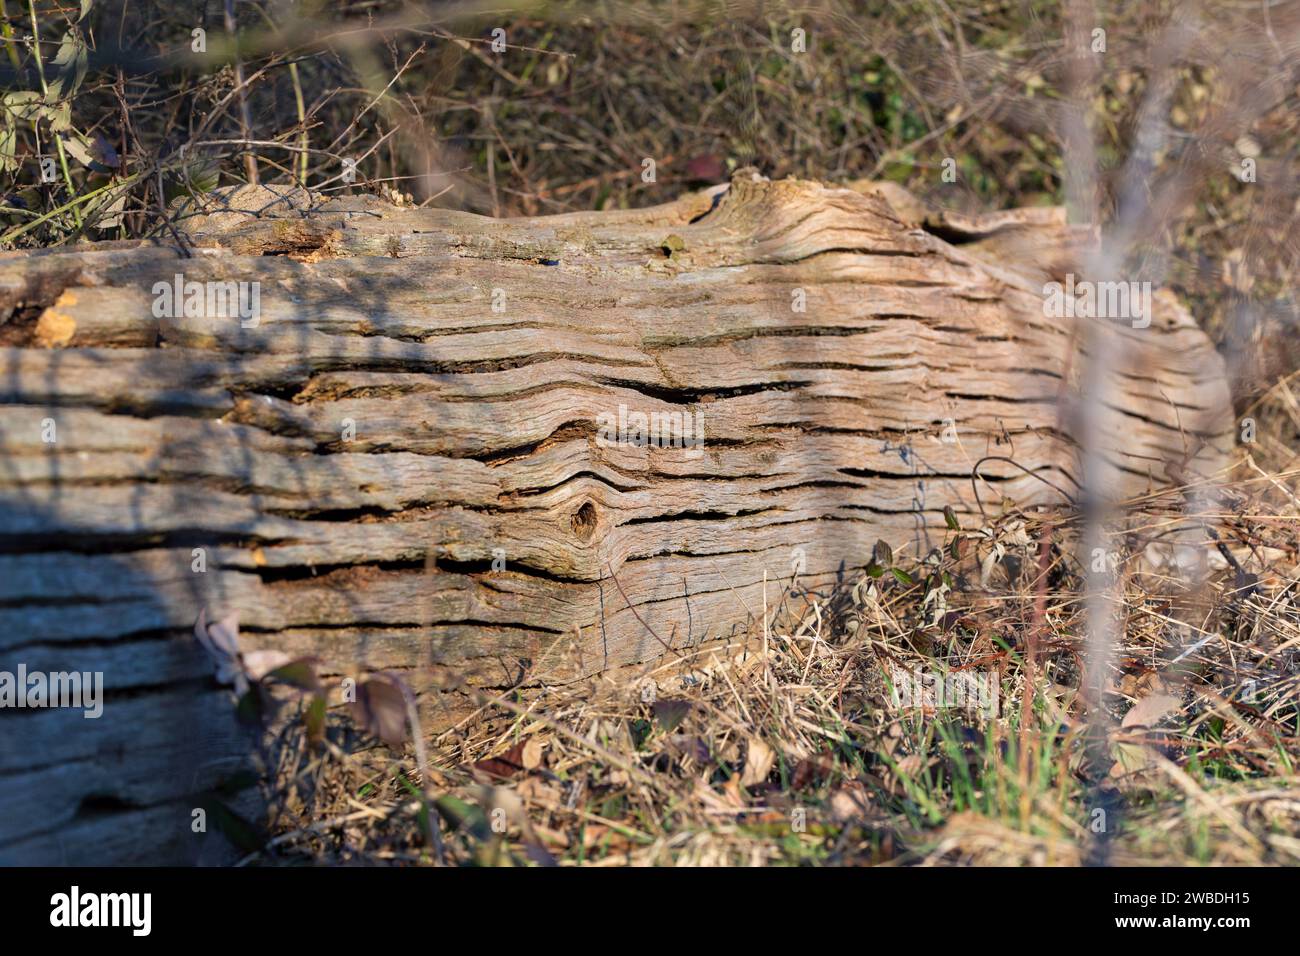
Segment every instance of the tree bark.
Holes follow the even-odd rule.
[[[183,221],[193,255],[155,243],[106,243],[0,256],[0,449],[0,670],[102,671],[108,695],[102,720],[58,710],[6,713],[0,744],[0,860],[44,859],[89,840],[111,861],[199,853],[189,826],[192,795],[226,777],[247,749],[191,633],[198,614],[238,616],[244,648],[316,655],[333,678],[396,669],[419,691],[426,729],[449,724],[472,702],[469,690],[566,681],[730,637],[760,617],[798,570],[799,586],[823,593],[866,563],[877,538],[918,555],[942,543],[945,506],[969,527],[1004,508],[1059,503],[1078,493],[1073,417],[1062,402],[1082,363],[1073,320],[1044,316],[1043,283],[1069,273],[1092,237],[1052,208],[967,217],[934,213],[894,188],[763,181],[742,173],[731,184],[648,209],[508,220],[257,187],[214,196],[207,214]],[[1112,444],[1127,496],[1222,468],[1233,435],[1223,362],[1174,297],[1159,292],[1150,328],[1116,328],[1125,345],[1113,374],[1124,428]],[[155,283],[260,282],[260,319],[154,315]],[[623,415],[676,413],[703,425],[703,447],[647,447],[601,432]]]

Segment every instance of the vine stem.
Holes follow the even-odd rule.
[[[0,245],[10,244],[23,235],[64,212],[74,209],[112,190],[133,185],[140,179],[142,174],[136,173],[129,177],[109,184],[81,195],[25,224],[0,235]]]
[[[42,55],[40,49],[40,39],[35,0],[28,0],[28,4],[32,27],[32,47],[41,87],[42,95],[46,101],[49,97],[49,90],[45,75]],[[76,190],[71,177],[66,155],[61,139],[55,131],[51,132],[59,158],[61,169],[69,194],[75,196]],[[73,203],[60,208],[70,209],[78,230],[82,229],[82,219],[77,204]],[[38,117],[32,120],[34,127],[39,121]]]

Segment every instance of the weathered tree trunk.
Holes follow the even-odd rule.
[[[502,221],[456,212],[396,208],[370,198],[319,199],[250,189],[224,197],[231,210],[187,221],[194,256],[161,245],[112,243],[0,256],[0,448],[0,670],[102,671],[108,695],[101,720],[64,710],[5,712],[0,747],[0,860],[195,858],[191,795],[230,775],[245,749],[191,632],[198,614],[238,614],[244,647],[318,655],[328,675],[398,668],[420,692],[429,727],[464,712],[464,688],[560,681],[690,647],[740,630],[799,568],[801,586],[824,590],[865,562],[876,539],[922,554],[941,540],[945,505],[969,526],[1003,505],[1053,502],[1076,491],[1071,419],[1057,404],[1078,343],[1070,321],[1044,317],[1042,283],[1071,270],[1083,237],[1055,210],[927,218],[906,195],[739,177],[729,186],[655,208]],[[1113,369],[1126,429],[1116,451],[1128,495],[1223,463],[1231,422],[1222,362],[1174,299],[1159,295],[1150,328],[1121,330],[1123,367]],[[183,281],[260,282],[260,319],[154,315],[155,284]],[[600,430],[618,419],[677,412],[703,425],[703,447],[644,447]]]

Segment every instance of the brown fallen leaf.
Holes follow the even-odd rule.
[[[651,706],[653,716],[660,730],[666,733],[670,733],[676,729],[691,712],[692,706],[690,701],[682,698],[662,698],[655,701]]]
[[[828,778],[834,769],[829,762],[816,758],[805,758],[797,764],[790,782],[790,789],[796,791],[819,784]]]
[[[725,813],[731,813],[738,809],[744,808],[745,802],[737,787],[728,788],[724,785],[721,792],[713,789],[703,780],[696,778],[694,782],[694,798],[714,812]]]
[[[526,807],[518,794],[505,787],[481,786],[474,790],[478,805],[490,809],[491,827],[494,833],[501,834],[505,831],[498,828],[498,819],[509,821],[519,828],[522,834],[526,855],[537,864],[545,866],[555,866],[556,862],[539,838],[528,816]]]
[[[741,786],[747,788],[759,785],[765,781],[771,772],[775,757],[775,752],[760,738],[756,736],[750,738],[748,742],[745,763],[740,782]]]
[[[1125,671],[1116,688],[1119,693],[1136,700],[1146,695],[1166,692],[1167,688],[1157,672],[1140,661],[1128,660],[1124,662]]]
[[[927,760],[923,754],[907,754],[896,759],[896,767],[885,766],[882,770],[881,785],[890,795],[900,796],[907,793],[907,787],[904,781],[914,779],[932,764],[933,758]]]
[[[1154,692],[1138,700],[1123,718],[1120,731],[1112,735],[1110,743],[1111,754],[1115,760],[1109,772],[1111,779],[1122,781],[1127,789],[1138,789],[1150,784],[1150,772],[1156,764],[1156,751],[1146,742],[1122,739],[1124,731],[1149,729],[1179,708],[1179,699],[1171,694]],[[1155,738],[1162,736],[1156,733]]]
[[[696,156],[686,164],[686,175],[689,180],[713,183],[722,181],[726,176],[726,169],[722,158],[715,154],[706,153]]]
[[[1168,714],[1179,707],[1179,699],[1170,694],[1160,693],[1153,693],[1138,700],[1125,715],[1121,724],[1122,729],[1139,726],[1150,727],[1155,725]]]
[[[521,799],[528,803],[539,804],[546,808],[558,807],[563,801],[563,791],[540,775],[533,775],[520,780],[515,789]]]
[[[537,768],[542,763],[543,744],[537,737],[531,736],[514,745],[502,754],[479,761],[472,765],[473,769],[497,778],[508,779]]]
[[[707,742],[702,738],[696,735],[682,734],[672,734],[664,739],[665,752],[674,754],[682,758],[689,758],[699,765],[707,767],[713,763],[712,757]]]
[[[357,685],[357,698],[351,705],[352,712],[358,723],[370,733],[392,747],[398,747],[405,741],[407,734],[407,691],[403,682],[396,676],[381,674]]]
[[[862,782],[854,780],[846,783],[834,791],[830,800],[830,807],[833,821],[842,824],[868,817],[880,815],[868,788]]]

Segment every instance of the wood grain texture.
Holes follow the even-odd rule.
[[[946,217],[873,183],[844,188],[739,175],[731,184],[650,209],[506,220],[265,188],[218,194],[207,213],[184,220],[193,254],[150,243],[110,243],[0,257],[0,669],[102,670],[108,697],[101,720],[62,711],[2,712],[0,860],[53,859],[58,842],[112,830],[106,858],[137,862],[158,855],[198,860],[187,809],[196,793],[225,779],[247,751],[190,633],[198,614],[238,614],[245,648],[315,654],[331,676],[400,669],[419,690],[431,726],[463,713],[465,688],[558,682],[708,642],[742,630],[802,559],[801,586],[825,590],[864,564],[876,539],[921,555],[941,541],[945,505],[972,526],[1007,499],[1021,506],[1055,503],[1078,490],[1071,418],[1057,407],[1076,341],[1070,321],[1044,317],[1042,283],[1069,270],[1090,239],[1054,209]],[[1222,466],[1232,435],[1223,363],[1176,299],[1160,292],[1150,328],[1112,327],[1122,346],[1110,371],[1120,423],[1109,449],[1127,496]],[[154,315],[155,282],[260,282],[260,318]],[[628,412],[680,413],[704,424],[702,449],[603,442],[601,421]],[[207,572],[191,571],[194,548],[205,549]]]

